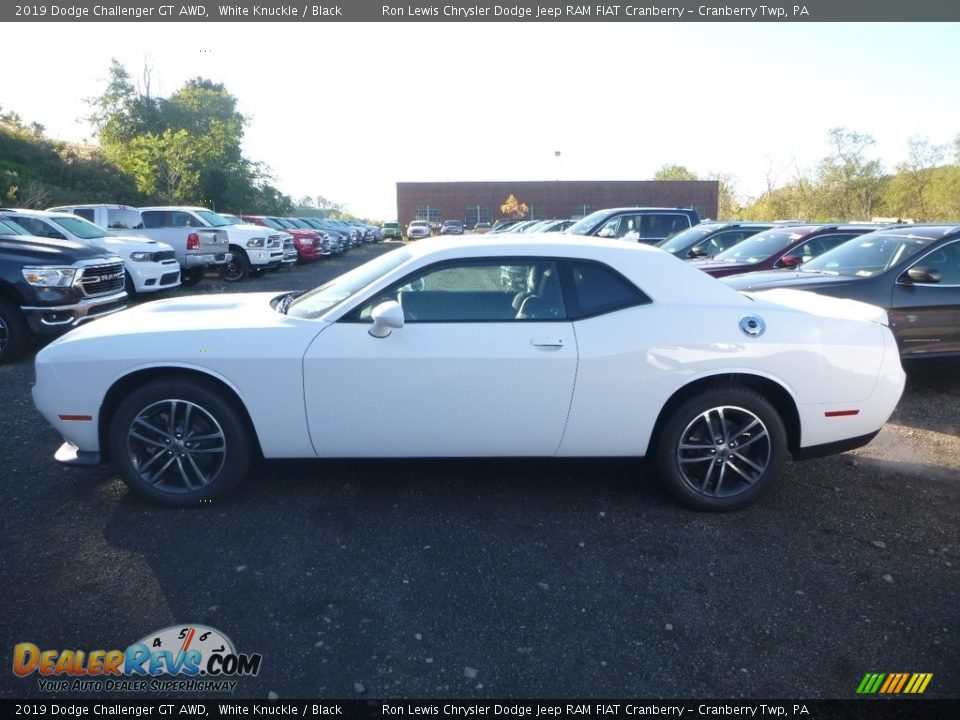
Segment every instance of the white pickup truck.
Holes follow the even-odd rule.
[[[282,264],[284,256],[283,239],[281,234],[263,226],[248,224],[233,224],[213,211],[200,207],[166,206],[140,208],[147,234],[158,228],[184,227],[183,223],[193,230],[213,229],[226,233],[229,239],[229,252],[232,256],[224,270],[224,279],[228,281],[240,281],[252,272],[278,267]],[[164,239],[154,235],[148,235],[157,239]]]
[[[137,207],[115,204],[82,204],[52,208],[51,211],[68,212],[83,218],[97,225],[111,235],[140,236],[171,246],[181,267],[181,282],[185,285],[191,285],[201,281],[206,268],[224,268],[230,259],[228,248],[229,238],[224,230],[194,227],[189,223],[198,224],[189,217],[169,213],[151,215],[149,226],[145,226],[143,217]]]

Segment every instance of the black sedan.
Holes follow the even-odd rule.
[[[887,309],[902,359],[907,360],[934,357],[960,356],[960,225],[925,225],[890,228],[857,237],[803,264],[800,268],[753,273],[728,277],[720,281],[740,290],[765,290],[775,288],[787,288],[809,290],[826,295],[864,301]]]

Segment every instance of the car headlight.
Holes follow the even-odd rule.
[[[133,252],[130,256],[130,260],[138,262],[152,262],[156,259],[154,253],[150,252]]]
[[[70,287],[73,283],[77,272],[75,268],[59,267],[23,267],[22,272],[23,276],[30,285],[38,287]]]
[[[253,238],[247,241],[246,246],[253,248],[261,248],[265,246],[266,239],[262,237],[257,238]]]

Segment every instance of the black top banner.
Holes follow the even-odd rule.
[[[399,2],[376,0],[345,0],[341,2],[285,2],[278,0],[234,0],[230,2],[195,4],[171,3],[167,0],[136,0],[129,2],[78,0],[20,2],[0,5],[0,22],[102,22],[106,21],[175,22],[486,22],[861,22],[960,21],[960,2],[956,0],[912,0],[908,2],[878,2],[874,0],[791,0],[785,3],[760,4],[752,2],[691,2],[675,0],[577,4],[541,1],[490,2],[486,1],[447,3],[422,0]]]

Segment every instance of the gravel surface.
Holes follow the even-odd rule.
[[[960,369],[953,363],[911,370],[905,396],[889,424],[871,445],[852,453],[790,465],[778,485],[757,505],[741,513],[707,516],[679,508],[659,489],[646,463],[620,460],[386,461],[271,462],[259,464],[236,493],[209,509],[169,510],[132,496],[110,469],[64,469],[51,460],[60,440],[33,408],[29,390],[34,374],[30,358],[0,368],[3,498],[0,508],[0,697],[53,697],[11,672],[13,645],[29,641],[43,648],[121,649],[159,628],[197,622],[222,630],[242,652],[264,655],[259,676],[240,680],[233,697],[425,698],[578,697],[851,697],[866,672],[932,672],[926,696],[960,697],[960,548],[957,541],[960,491]],[[384,242],[305,268],[284,269],[236,286],[205,280],[197,292],[308,288],[393,245]]]

